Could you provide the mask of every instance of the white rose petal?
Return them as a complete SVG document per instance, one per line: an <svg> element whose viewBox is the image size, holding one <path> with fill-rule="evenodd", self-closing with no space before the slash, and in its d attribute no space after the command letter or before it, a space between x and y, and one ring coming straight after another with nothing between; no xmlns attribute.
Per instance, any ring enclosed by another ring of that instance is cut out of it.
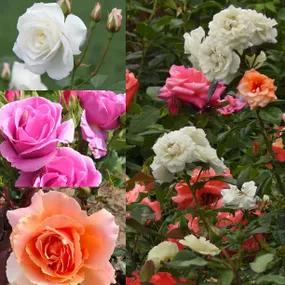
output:
<svg viewBox="0 0 285 285"><path fill-rule="evenodd" d="M179 251L178 247L175 243L167 241L165 241L156 246L151 249L148 254L147 260L152 260L155 266L156 270L158 270L161 265L162 262L166 262L170 261L176 256Z"/></svg>
<svg viewBox="0 0 285 285"><path fill-rule="evenodd" d="M21 90L47 90L48 88L42 83L40 75L33 73L28 69L26 68L25 64L20 63L15 61L12 68L12 72L11 79L9 87L10 89Z"/></svg>
<svg viewBox="0 0 285 285"><path fill-rule="evenodd" d="M197 238L197 237L193 235L189 235L185 237L184 238L184 239L179 241L181 244L190 248L194 251L199 253L203 255L209 255L213 256L217 255L222 251L204 237L201 237Z"/></svg>
<svg viewBox="0 0 285 285"><path fill-rule="evenodd" d="M245 209L247 210L252 209L256 207L256 203L258 198L254 195L256 195L257 188L255 184L255 182L251 181L243 184L241 190L239 190L237 186L233 185L230 185L230 187L231 188L222 190L221 193L223 197L223 202L224 206L233 207L231 208L238 209Z"/></svg>
<svg viewBox="0 0 285 285"><path fill-rule="evenodd" d="M27 9L26 13L19 18L17 26L19 34L13 49L17 56L24 61L28 69L35 73L40 74L47 72L52 79L59 80L68 76L72 70L74 66L73 56L80 54L80 47L86 38L87 28L80 18L71 14L65 19L62 11L59 5L55 3L36 3L31 8Z"/></svg>

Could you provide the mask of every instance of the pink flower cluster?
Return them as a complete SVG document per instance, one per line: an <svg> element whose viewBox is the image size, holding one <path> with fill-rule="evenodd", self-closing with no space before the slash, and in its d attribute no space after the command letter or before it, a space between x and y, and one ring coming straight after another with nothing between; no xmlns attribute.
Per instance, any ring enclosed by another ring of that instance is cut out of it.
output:
<svg viewBox="0 0 285 285"><path fill-rule="evenodd" d="M101 181L101 174L96 168L93 161L90 157L83 155L69 147L61 147L62 144L72 143L74 138L74 124L72 119L62 122L62 108L61 104L55 103L41 97L32 97L16 101L12 101L17 97L7 93L7 100L11 102L4 106L0 110L0 131L3 141L0 145L0 154L15 167L20 171L20 175L16 183L16 187L96 187L100 185ZM124 95L117 95L110 91L82 91L77 94L80 100L83 111L81 122L82 137L89 143L89 146L95 158L99 158L107 153L107 148L106 144L107 136L107 130L113 129L119 126L118 118L125 110ZM68 104L70 97L66 96L65 103Z"/></svg>

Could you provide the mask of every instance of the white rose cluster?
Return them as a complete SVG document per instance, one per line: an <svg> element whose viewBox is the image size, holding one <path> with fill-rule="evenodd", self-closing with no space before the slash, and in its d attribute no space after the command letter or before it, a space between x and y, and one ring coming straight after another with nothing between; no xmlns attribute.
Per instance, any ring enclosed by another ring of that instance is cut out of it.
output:
<svg viewBox="0 0 285 285"><path fill-rule="evenodd" d="M241 190L239 190L237 186L233 185L230 185L230 187L231 188L222 190L221 193L223 197L223 202L224 206L229 207L236 209L243 209L248 210L252 209L256 207L256 204L259 198L256 196L257 186L256 186L254 181L249 181L251 182L247 182L242 185Z"/></svg>
<svg viewBox="0 0 285 285"><path fill-rule="evenodd" d="M68 15L66 19L60 6L56 3L36 3L28 9L18 20L17 28L19 33L15 44L13 50L18 57L24 61L26 67L32 72L40 75L46 72L52 79L59 80L68 76L73 69L74 65L74 55L81 54L80 47L85 41L87 30L86 26L80 18L72 14Z"/></svg>
<svg viewBox="0 0 285 285"><path fill-rule="evenodd" d="M226 168L222 161L218 158L216 150L212 148L207 139L205 132L201 129L193 127L185 127L183 128L166 134L157 140L153 147L155 155L154 161L151 165L152 172L155 179L162 183L165 182L171 182L174 178L175 174L186 169L188 164L196 162L201 162L208 163L217 173L221 173Z"/></svg>
<svg viewBox="0 0 285 285"><path fill-rule="evenodd" d="M209 80L220 80L228 84L233 79L239 68L240 64L240 56L246 48L260 45L264 43L276 43L277 31L275 27L277 24L276 20L269 18L262 14L250 9L237 8L232 5L213 16L213 20L209 24L209 31L207 36L202 26L184 35L185 43L185 54L189 55L189 59L194 67L202 71L207 76Z"/></svg>

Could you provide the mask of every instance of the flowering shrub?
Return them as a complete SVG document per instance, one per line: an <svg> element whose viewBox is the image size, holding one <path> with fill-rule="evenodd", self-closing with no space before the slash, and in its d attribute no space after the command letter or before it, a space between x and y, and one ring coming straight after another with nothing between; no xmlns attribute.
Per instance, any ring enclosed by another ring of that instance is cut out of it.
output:
<svg viewBox="0 0 285 285"><path fill-rule="evenodd" d="M130 146L127 155L127 169L129 177L127 184L127 244L128 250L127 285L153 284L285 284L284 265L284 213L285 197L284 132L284 75L279 60L283 62L284 51L282 44L284 37L282 10L277 15L273 12L279 8L279 1L270 1L271 5L239 3L243 8L220 1L156 1L153 7L143 1L146 9L131 5L130 29L138 34L135 39L130 36L128 40L129 69L138 77L140 89L128 111L128 128L127 139Z"/></svg>

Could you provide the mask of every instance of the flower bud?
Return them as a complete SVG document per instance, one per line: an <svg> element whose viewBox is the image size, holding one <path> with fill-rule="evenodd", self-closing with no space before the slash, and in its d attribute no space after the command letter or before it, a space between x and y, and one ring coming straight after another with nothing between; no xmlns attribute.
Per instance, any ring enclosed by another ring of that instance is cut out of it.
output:
<svg viewBox="0 0 285 285"><path fill-rule="evenodd" d="M8 81L10 79L11 73L10 65L9 64L5 62L4 64L3 62L3 69L2 67L1 77L3 80L7 80Z"/></svg>
<svg viewBox="0 0 285 285"><path fill-rule="evenodd" d="M113 8L109 15L108 14L107 29L108 31L114 33L118 32L121 28L122 22L122 11L121 9Z"/></svg>
<svg viewBox="0 0 285 285"><path fill-rule="evenodd" d="M102 17L102 12L101 14L102 7L100 3L101 2L97 2L93 9L91 13L91 19L96 22L99 22L100 21Z"/></svg>
<svg viewBox="0 0 285 285"><path fill-rule="evenodd" d="M71 13L72 9L72 0L58 0L57 3L61 8L63 12L65 15L69 15Z"/></svg>

